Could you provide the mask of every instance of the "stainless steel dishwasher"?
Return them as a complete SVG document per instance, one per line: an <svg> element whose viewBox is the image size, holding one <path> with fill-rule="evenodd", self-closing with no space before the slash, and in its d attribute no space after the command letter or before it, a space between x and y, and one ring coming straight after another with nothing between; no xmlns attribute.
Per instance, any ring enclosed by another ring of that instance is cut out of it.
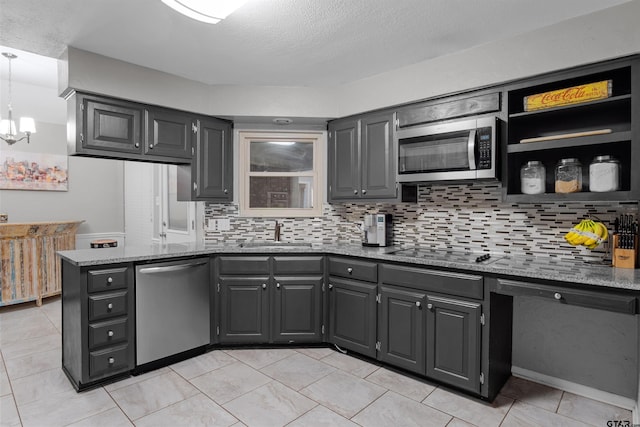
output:
<svg viewBox="0 0 640 427"><path fill-rule="evenodd" d="M183 260L136 265L135 299L136 303L136 365L138 366L186 351L209 344L210 340L210 276L209 257Z"/></svg>

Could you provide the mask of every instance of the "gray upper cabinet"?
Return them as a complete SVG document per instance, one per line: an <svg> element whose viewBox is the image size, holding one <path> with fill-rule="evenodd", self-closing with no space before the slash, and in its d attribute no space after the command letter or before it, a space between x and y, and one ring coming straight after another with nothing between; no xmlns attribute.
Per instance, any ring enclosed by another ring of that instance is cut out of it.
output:
<svg viewBox="0 0 640 427"><path fill-rule="evenodd" d="M107 156L111 153L142 154L142 120L144 111L141 106L122 101L77 93L69 100L68 109L68 116L72 123L68 130L69 154L98 154Z"/></svg>
<svg viewBox="0 0 640 427"><path fill-rule="evenodd" d="M226 202L233 200L233 155L232 124L227 121L205 117L201 117L193 122L195 154L192 164L179 167L178 176L178 200L192 200Z"/></svg>
<svg viewBox="0 0 640 427"><path fill-rule="evenodd" d="M329 157L329 198L330 202L350 201L366 199L392 199L397 197L395 157L393 146L393 113L378 113L364 116L359 119L348 119L332 121L329 125L329 145L328 149Z"/></svg>
<svg viewBox="0 0 640 427"><path fill-rule="evenodd" d="M145 154L157 155L184 159L190 160L192 156L191 141L193 115L184 112L154 107L150 107L145 110L145 120L146 128L144 150Z"/></svg>

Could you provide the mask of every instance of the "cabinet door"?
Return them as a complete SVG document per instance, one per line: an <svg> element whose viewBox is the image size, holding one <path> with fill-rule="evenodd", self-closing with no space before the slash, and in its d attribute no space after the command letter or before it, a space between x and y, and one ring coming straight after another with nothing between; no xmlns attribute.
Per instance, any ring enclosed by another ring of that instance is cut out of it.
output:
<svg viewBox="0 0 640 427"><path fill-rule="evenodd" d="M267 275L263 277L226 277L219 280L220 285L219 298L220 304L219 343L264 343L269 341L269 296L268 287L269 279Z"/></svg>
<svg viewBox="0 0 640 427"><path fill-rule="evenodd" d="M361 197L366 198L393 198L397 197L396 184L396 158L393 147L393 112L363 117L361 121L361 153L360 157L361 171Z"/></svg>
<svg viewBox="0 0 640 427"><path fill-rule="evenodd" d="M192 116L188 114L177 111L155 108L148 108L145 113L146 132L145 145L145 154L176 158L180 162L187 163L181 159L189 160L192 156L191 147L192 123Z"/></svg>
<svg viewBox="0 0 640 427"><path fill-rule="evenodd" d="M378 322L378 337L380 344L380 349L378 355L379 359L390 364L421 374L425 374L425 317L424 312L426 304L426 298L425 294L388 286L380 286L380 304Z"/></svg>
<svg viewBox="0 0 640 427"><path fill-rule="evenodd" d="M94 149L133 154L140 154L142 150L141 145L141 135L142 109L133 104L111 100L80 96L79 100L83 123L80 137L82 149Z"/></svg>
<svg viewBox="0 0 640 427"><path fill-rule="evenodd" d="M315 276L311 277L275 277L275 295L273 309L273 326L274 330L273 341L278 342L296 343L301 342L321 342L322 307L321 300L322 276Z"/></svg>
<svg viewBox="0 0 640 427"><path fill-rule="evenodd" d="M195 181L195 200L206 200L231 201L233 197L233 160L231 126L228 122L211 119L199 119L196 136L196 158L191 170Z"/></svg>
<svg viewBox="0 0 640 427"><path fill-rule="evenodd" d="M480 365L481 327L480 323L481 307L480 303L475 303L438 297L429 295L427 299L427 358L426 375L456 387L478 393L480 392Z"/></svg>
<svg viewBox="0 0 640 427"><path fill-rule="evenodd" d="M370 357L376 357L376 294L377 284L361 282L331 277L329 287L330 309L329 341L334 344Z"/></svg>
<svg viewBox="0 0 640 427"><path fill-rule="evenodd" d="M329 201L344 199L356 199L360 197L359 138L359 124L357 120L346 120L333 122L329 124L329 148L328 152L329 156Z"/></svg>

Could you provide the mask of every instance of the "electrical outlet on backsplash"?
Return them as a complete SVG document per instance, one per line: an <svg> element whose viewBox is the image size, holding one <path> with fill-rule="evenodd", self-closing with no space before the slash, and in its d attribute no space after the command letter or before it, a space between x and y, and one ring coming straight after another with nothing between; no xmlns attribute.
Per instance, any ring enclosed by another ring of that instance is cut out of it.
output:
<svg viewBox="0 0 640 427"><path fill-rule="evenodd" d="M637 212L638 203L634 202L509 203L502 202L502 184L495 182L476 182L422 186L419 191L417 203L390 204L386 203L366 204L352 203L324 205L322 218L282 218L282 240L299 240L328 243L346 243L361 244L362 232L359 226L365 213L389 213L393 215L393 245L433 247L470 251L480 251L517 256L534 256L560 258L569 260L600 261L605 257L606 243L593 251L570 246L563 238L564 234L581 219L589 215L599 217L612 231L614 218L621 212ZM273 219L239 217L237 204L207 204L205 208L205 218L231 218L232 226L230 231L205 232L205 243L236 243L254 239L273 239Z"/></svg>

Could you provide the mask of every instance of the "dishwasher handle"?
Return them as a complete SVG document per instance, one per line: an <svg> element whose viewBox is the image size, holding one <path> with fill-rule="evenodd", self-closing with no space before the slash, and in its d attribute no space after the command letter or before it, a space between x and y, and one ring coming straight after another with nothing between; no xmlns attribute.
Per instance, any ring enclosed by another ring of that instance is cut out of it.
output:
<svg viewBox="0 0 640 427"><path fill-rule="evenodd" d="M144 274L148 274L163 273L180 271L201 266L207 265L208 261L202 261L198 262L185 264L179 264L166 266L162 266L139 268L138 273Z"/></svg>

